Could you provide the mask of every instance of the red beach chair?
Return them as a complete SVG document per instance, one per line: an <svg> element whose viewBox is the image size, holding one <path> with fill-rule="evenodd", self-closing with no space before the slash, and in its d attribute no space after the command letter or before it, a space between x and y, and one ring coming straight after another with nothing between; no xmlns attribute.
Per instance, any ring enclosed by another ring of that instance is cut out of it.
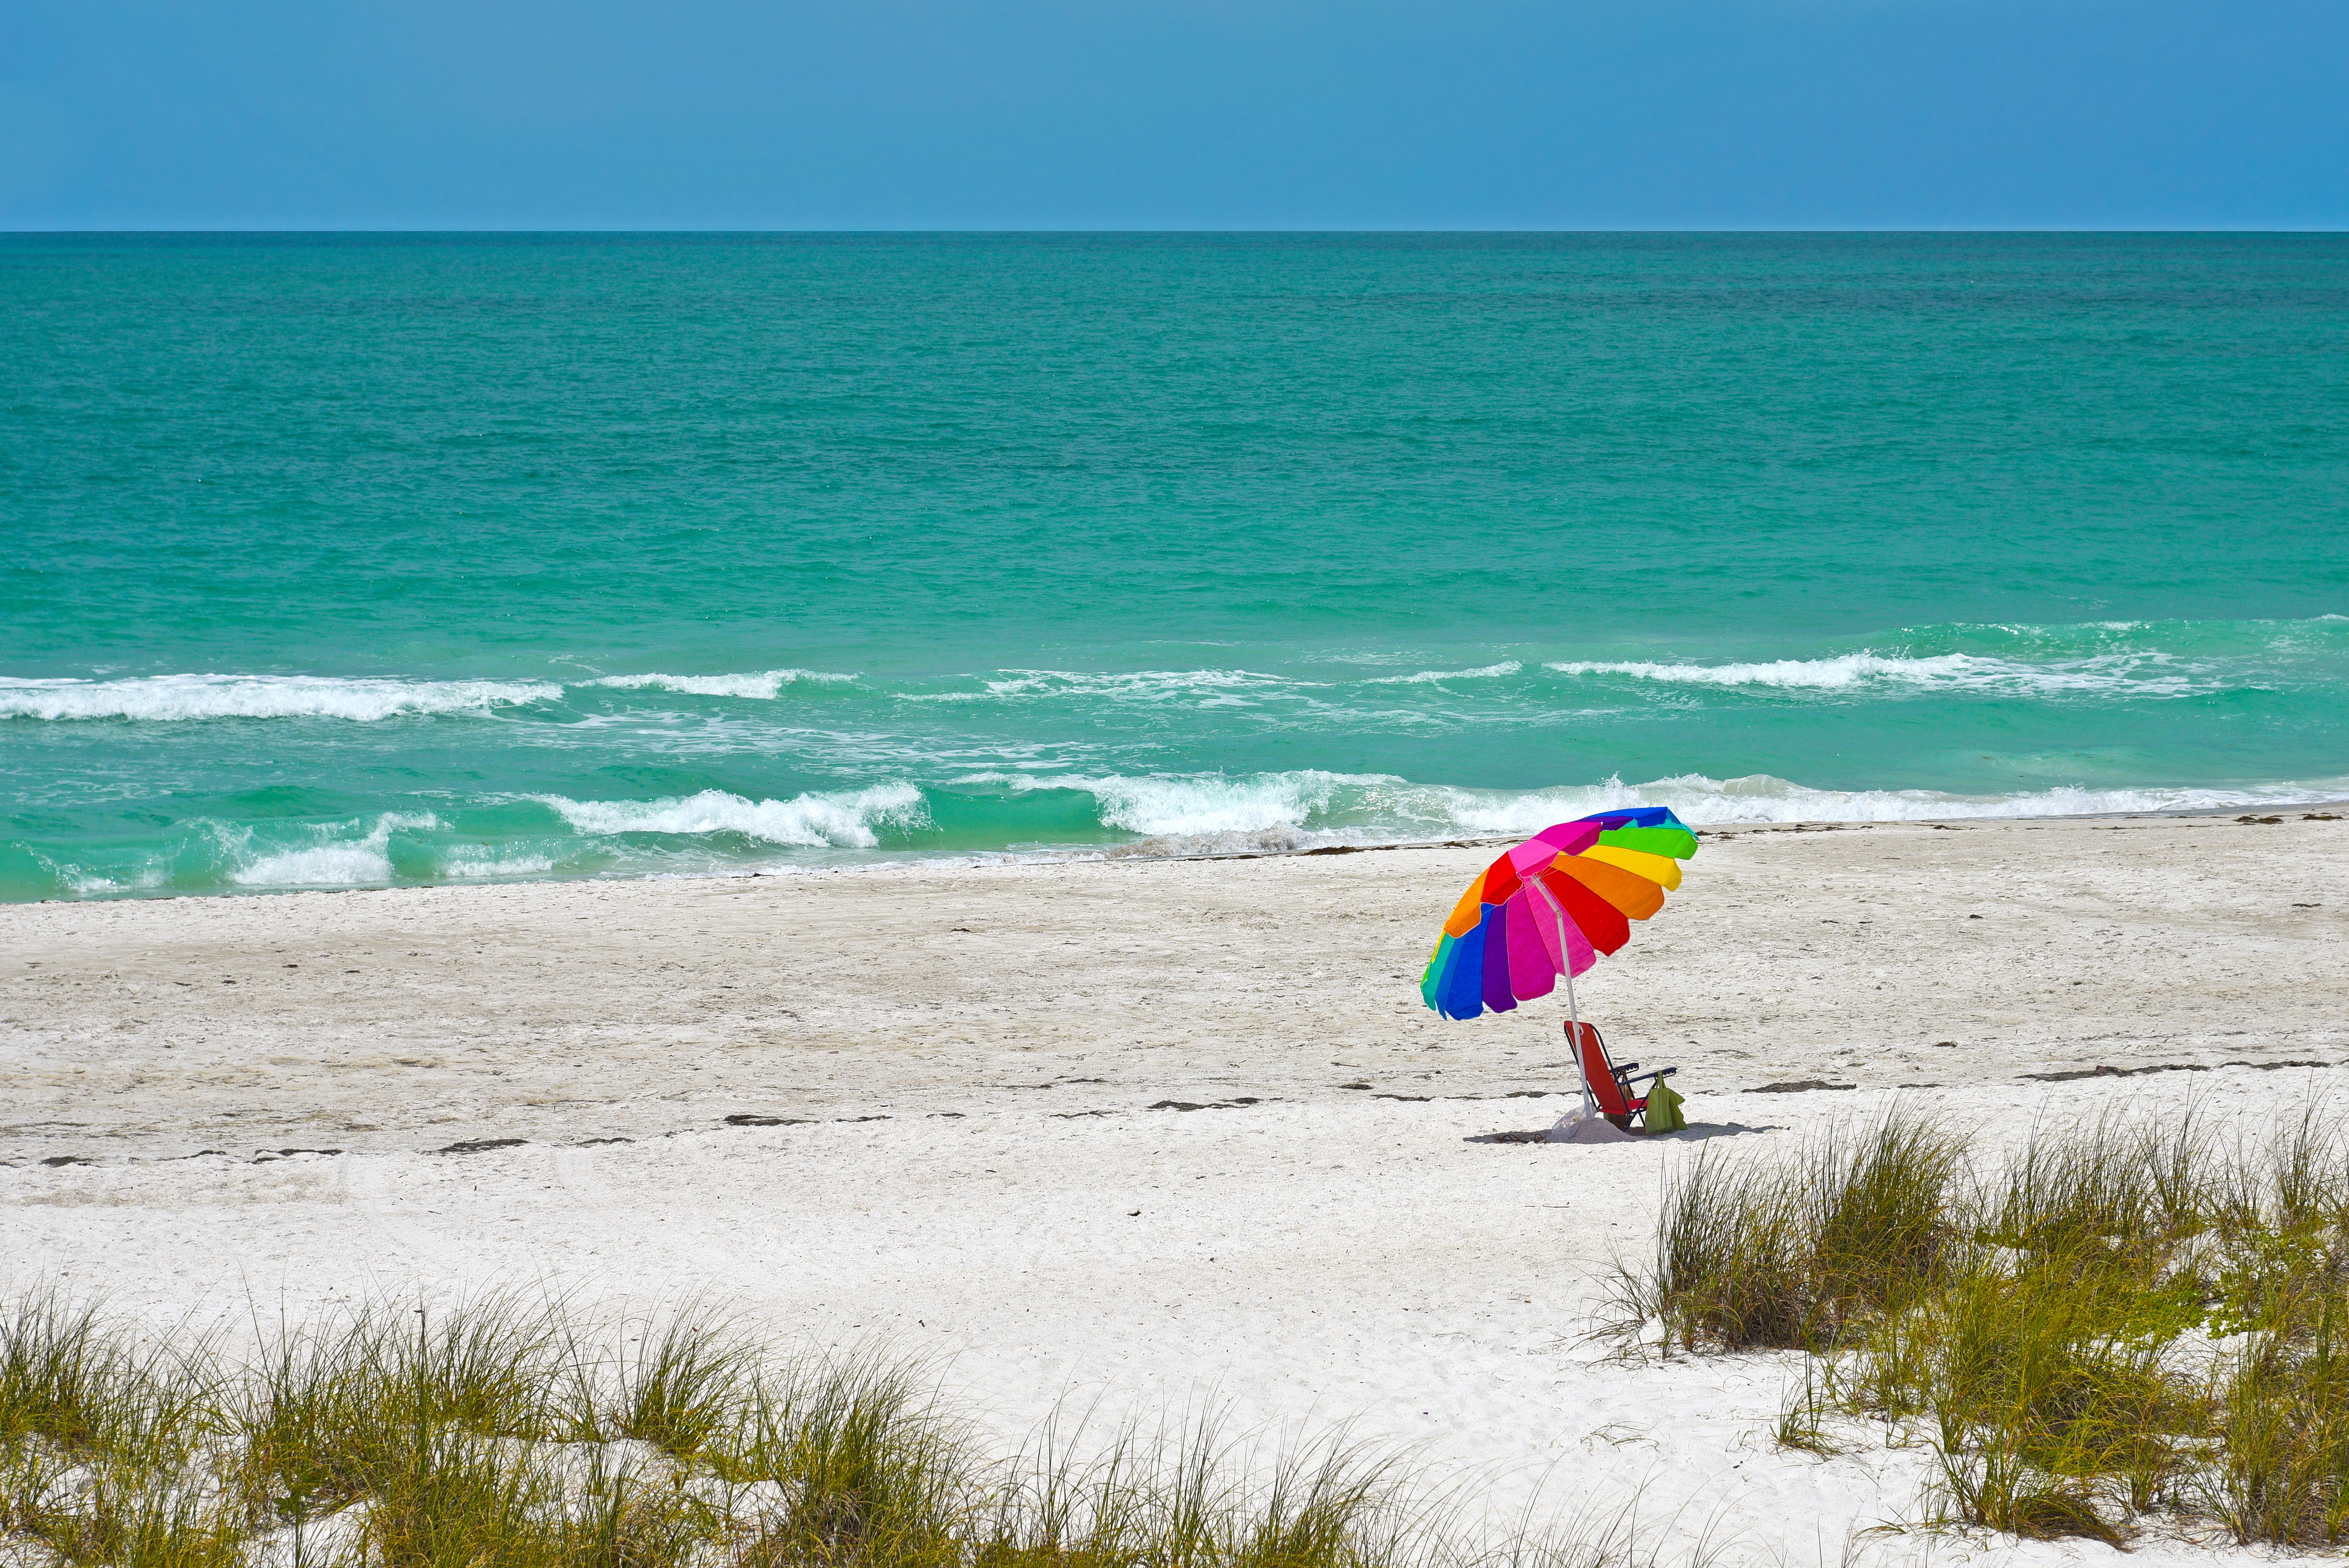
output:
<svg viewBox="0 0 2349 1568"><path fill-rule="evenodd" d="M1629 1132L1634 1117L1644 1118L1649 1101L1646 1094L1634 1095L1633 1085L1655 1081L1677 1073L1677 1068L1668 1068L1633 1077L1639 1063L1612 1064L1598 1029L1588 1022L1578 1026L1570 1022L1564 1026L1585 1081L1602 1115L1618 1128Z"/></svg>

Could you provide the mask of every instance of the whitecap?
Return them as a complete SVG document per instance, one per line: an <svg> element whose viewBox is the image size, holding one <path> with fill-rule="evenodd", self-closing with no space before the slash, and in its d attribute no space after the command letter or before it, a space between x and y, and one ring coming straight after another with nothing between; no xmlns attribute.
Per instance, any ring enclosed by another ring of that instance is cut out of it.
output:
<svg viewBox="0 0 2349 1568"><path fill-rule="evenodd" d="M1387 782L1381 776L1349 775L1313 770L1237 776L1215 774L1173 775L979 774L953 781L964 785L999 785L1019 792L1044 789L1068 789L1092 794L1098 803L1097 820L1105 827L1149 835L1194 837L1230 833L1247 834L1299 826L1324 810L1349 787Z"/></svg>
<svg viewBox="0 0 2349 1568"><path fill-rule="evenodd" d="M1110 847L1097 852L1102 859L1247 856L1286 853L1337 842L1333 836L1308 832L1284 824L1257 830L1162 835Z"/></svg>
<svg viewBox="0 0 2349 1568"><path fill-rule="evenodd" d="M151 861L136 872L110 875L93 871L74 862L57 861L27 847L29 857L50 875L57 886L73 897L96 898L124 892L151 892L162 888L170 880L167 867Z"/></svg>
<svg viewBox="0 0 2349 1568"><path fill-rule="evenodd" d="M530 876L542 874L553 870L556 862L552 858L523 853L504 855L468 855L452 858L438 868L441 876L457 879L481 879L508 876Z"/></svg>
<svg viewBox="0 0 2349 1568"><path fill-rule="evenodd" d="M1173 671L1092 672L1007 669L998 673L1002 677L983 682L988 694L999 697L1071 695L1098 696L1114 700L1161 702L1189 697L1226 698L1238 694L1271 696L1314 687L1323 683L1301 682L1252 671L1206 669Z"/></svg>
<svg viewBox="0 0 2349 1568"><path fill-rule="evenodd" d="M1663 684L1723 687L1759 686L1792 690L1845 690L1877 686L1921 689L2004 691L2032 696L2075 692L2104 692L2148 696L2181 696L2195 688L2191 676L2159 654L2111 654L2040 664L1958 653L1923 656L1885 655L1865 650L1835 657L1716 665L1674 664L1638 661L1569 661L1546 664L1545 668L1567 675L1616 675Z"/></svg>
<svg viewBox="0 0 2349 1568"><path fill-rule="evenodd" d="M686 676L657 673L606 676L581 683L585 686L626 689L650 688L690 695L771 700L779 696L784 687L799 684L847 684L858 678L854 675L792 668L760 672L710 676Z"/></svg>
<svg viewBox="0 0 2349 1568"><path fill-rule="evenodd" d="M787 800L750 799L716 789L673 799L582 801L551 794L529 797L554 810L575 831L594 835L651 833L679 835L732 833L777 844L805 847L874 848L879 843L878 830L912 830L930 825L922 792L911 783L892 782L852 792L804 793Z"/></svg>
<svg viewBox="0 0 2349 1568"><path fill-rule="evenodd" d="M1522 662L1507 660L1484 666L1452 671L1426 670L1405 676L1381 677L1363 683L1370 685L1410 685L1431 684L1446 681L1501 677L1519 674L1523 668Z"/></svg>
<svg viewBox="0 0 2349 1568"><path fill-rule="evenodd" d="M230 880L239 885L252 887L310 887L351 886L388 882L394 874L388 850L391 832L400 829L432 830L441 825L434 815L387 812L378 816L362 837L354 840L331 837L358 826L356 821L312 830L322 841L312 845L264 854L230 872Z"/></svg>
<svg viewBox="0 0 2349 1568"><path fill-rule="evenodd" d="M367 723L404 714L459 713L556 699L563 687L540 681L409 681L391 679L185 674L102 681L0 677L0 717L27 717L50 720L119 718L143 721L178 721L212 718L328 717Z"/></svg>
<svg viewBox="0 0 2349 1568"><path fill-rule="evenodd" d="M2147 787L2098 789L2077 785L1982 796L1930 789L1837 790L1810 787L1764 773L1723 779L1692 772L1630 786L1616 779L1596 785L1513 793L1437 789L1429 791L1464 832L1481 835L1528 834L1556 820L1631 806L1665 806L1691 825L1826 821L1871 822L2201 812L2322 803L2349 797L2349 779L2237 787Z"/></svg>
<svg viewBox="0 0 2349 1568"><path fill-rule="evenodd" d="M996 786L1017 793L1061 788L1094 795L1101 825L1143 835L1143 840L1092 852L1125 855L1269 852L1343 844L1370 845L1527 836L1554 822L1631 806L1666 806L1692 825L1819 821L1888 821L2209 811L2309 804L2349 799L2349 779L2250 786L2095 789L2081 786L1980 795L1926 789L1828 790L1761 774L1723 779L1694 772L1629 785L1619 779L1511 791L1419 784L1397 777L1302 770L1253 775L976 774L951 781L959 788Z"/></svg>

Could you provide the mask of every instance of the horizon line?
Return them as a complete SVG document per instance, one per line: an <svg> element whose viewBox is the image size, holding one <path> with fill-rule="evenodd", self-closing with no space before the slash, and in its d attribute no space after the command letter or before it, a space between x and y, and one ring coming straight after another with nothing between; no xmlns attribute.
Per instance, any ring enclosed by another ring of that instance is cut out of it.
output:
<svg viewBox="0 0 2349 1568"><path fill-rule="evenodd" d="M1859 226L1825 225L1565 227L1111 226L731 226L612 225L599 226L357 226L235 225L52 227L0 225L0 237L154 236L631 236L678 235L760 237L804 236L1142 237L1515 235L1545 236L1822 235L1826 236L1955 235L2009 236L2323 236L2349 234L2349 225L2153 225L2140 226L1914 225Z"/></svg>

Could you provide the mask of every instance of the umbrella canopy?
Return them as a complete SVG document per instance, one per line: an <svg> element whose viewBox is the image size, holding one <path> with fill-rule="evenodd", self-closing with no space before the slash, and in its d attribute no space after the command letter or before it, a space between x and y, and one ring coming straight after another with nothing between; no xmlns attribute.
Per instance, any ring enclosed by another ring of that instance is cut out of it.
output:
<svg viewBox="0 0 2349 1568"><path fill-rule="evenodd" d="M1501 1013L1551 991L1562 973L1570 979L1591 966L1597 953L1615 954L1629 939L1629 921L1647 919L1662 907L1665 892L1682 883L1681 863L1697 851L1697 838L1666 808L1645 808L1602 813L1551 826L1500 856L1466 891L1450 915L1423 977L1422 993L1428 1006L1449 1018L1474 1018L1487 1009Z"/></svg>

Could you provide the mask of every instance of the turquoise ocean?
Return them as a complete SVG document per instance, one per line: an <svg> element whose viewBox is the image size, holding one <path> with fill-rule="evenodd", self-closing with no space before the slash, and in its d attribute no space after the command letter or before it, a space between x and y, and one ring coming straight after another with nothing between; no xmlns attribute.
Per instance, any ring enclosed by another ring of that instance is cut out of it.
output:
<svg viewBox="0 0 2349 1568"><path fill-rule="evenodd" d="M1668 804L1691 822L2267 808L2349 797L2349 236L0 236L0 898L17 900L830 867L916 856L1206 852L1506 834L1620 801Z"/></svg>

